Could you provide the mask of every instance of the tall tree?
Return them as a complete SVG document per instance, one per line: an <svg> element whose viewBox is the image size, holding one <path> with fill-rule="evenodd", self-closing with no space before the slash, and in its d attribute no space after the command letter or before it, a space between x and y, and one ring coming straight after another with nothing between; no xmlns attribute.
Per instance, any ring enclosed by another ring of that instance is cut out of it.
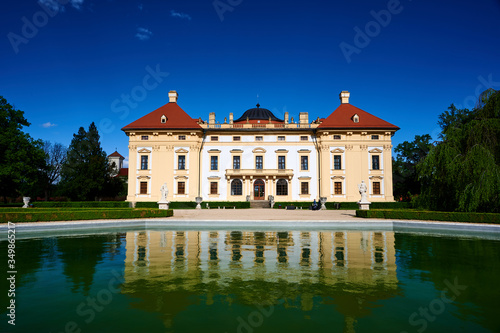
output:
<svg viewBox="0 0 500 333"><path fill-rule="evenodd" d="M35 185L39 179L41 170L44 168L45 156L42 148L43 144L41 140L35 140L28 134L23 132L23 127L28 127L30 124L24 116L24 112L16 109L8 103L6 99L0 95L0 195L5 197L12 197L21 195L26 196L32 195Z"/></svg>
<svg viewBox="0 0 500 333"><path fill-rule="evenodd" d="M431 209L469 211L500 212L500 91L489 89L482 93L476 107L471 111L466 109L458 111L453 105L439 117L439 123L442 129L442 135L443 141L435 146L421 164L417 167L423 190L420 199L421 204Z"/></svg>
<svg viewBox="0 0 500 333"><path fill-rule="evenodd" d="M45 153L46 168L42 172L42 178L45 200L47 201L50 193L55 183L57 183L60 179L62 167L65 162L67 153L67 148L58 142L53 144L49 141L45 141L44 144L43 149Z"/></svg>
<svg viewBox="0 0 500 333"><path fill-rule="evenodd" d="M61 180L61 185L64 194L74 200L96 200L106 194L108 194L107 187L111 180L111 169L106 154L101 147L99 139L100 138L95 124L92 121L87 132L83 127L79 128L78 133L74 134L73 138L68 150L65 162L62 167Z"/></svg>
<svg viewBox="0 0 500 333"><path fill-rule="evenodd" d="M432 146L430 135L426 134L424 135L416 135L414 141L405 141L397 145L395 149L396 158L393 161L393 169L394 195L397 199L401 199L405 201L410 201L413 196L419 194L421 190L416 167L427 155Z"/></svg>

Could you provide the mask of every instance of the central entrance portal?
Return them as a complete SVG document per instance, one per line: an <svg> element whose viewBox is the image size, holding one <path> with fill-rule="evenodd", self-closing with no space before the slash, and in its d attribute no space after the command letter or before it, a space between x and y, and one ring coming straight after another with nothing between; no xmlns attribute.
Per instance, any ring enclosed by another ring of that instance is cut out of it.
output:
<svg viewBox="0 0 500 333"><path fill-rule="evenodd" d="M254 200L264 200L265 198L265 183L263 180L259 179L254 182Z"/></svg>

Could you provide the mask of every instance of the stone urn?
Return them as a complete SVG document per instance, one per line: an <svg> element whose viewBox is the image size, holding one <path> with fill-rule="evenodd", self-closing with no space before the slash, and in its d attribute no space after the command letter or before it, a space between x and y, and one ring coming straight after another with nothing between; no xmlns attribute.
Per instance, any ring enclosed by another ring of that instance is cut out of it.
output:
<svg viewBox="0 0 500 333"><path fill-rule="evenodd" d="M29 203L31 198L29 197L23 197L23 202L24 204L22 208L27 208L29 207Z"/></svg>
<svg viewBox="0 0 500 333"><path fill-rule="evenodd" d="M197 204L196 209L201 209L202 197L196 197L195 200Z"/></svg>
<svg viewBox="0 0 500 333"><path fill-rule="evenodd" d="M326 201L327 201L327 197L320 197L321 208L319 209L324 210L326 210L327 209L325 205Z"/></svg>

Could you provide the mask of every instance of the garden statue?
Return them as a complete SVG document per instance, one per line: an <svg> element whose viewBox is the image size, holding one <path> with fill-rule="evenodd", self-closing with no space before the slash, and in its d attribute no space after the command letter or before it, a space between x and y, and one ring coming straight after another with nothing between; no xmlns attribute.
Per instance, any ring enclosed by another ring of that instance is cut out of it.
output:
<svg viewBox="0 0 500 333"><path fill-rule="evenodd" d="M161 186L160 190L161 194L160 201L158 202L159 206L159 209L169 209L169 203L167 199L168 193L168 188L166 183L165 183Z"/></svg>
<svg viewBox="0 0 500 333"><path fill-rule="evenodd" d="M360 202L359 200L358 202L358 206L360 210L369 210L369 205L372 203L368 201L367 196L367 192L368 188L363 179L361 184L358 184L358 189L361 196Z"/></svg>

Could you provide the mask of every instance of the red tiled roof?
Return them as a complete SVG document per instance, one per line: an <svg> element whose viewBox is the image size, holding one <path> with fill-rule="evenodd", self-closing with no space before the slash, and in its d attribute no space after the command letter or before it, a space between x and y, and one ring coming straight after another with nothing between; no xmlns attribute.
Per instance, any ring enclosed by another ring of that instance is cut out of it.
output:
<svg viewBox="0 0 500 333"><path fill-rule="evenodd" d="M121 168L119 171L117 176L128 176L129 170L129 168Z"/></svg>
<svg viewBox="0 0 500 333"><path fill-rule="evenodd" d="M171 102L166 104L122 128L122 130L147 129L201 129L197 121L192 118L175 103ZM161 118L164 114L167 118L166 123L161 123Z"/></svg>
<svg viewBox="0 0 500 333"><path fill-rule="evenodd" d="M117 157L124 158L123 156L116 151L115 152L109 155L108 157Z"/></svg>
<svg viewBox="0 0 500 333"><path fill-rule="evenodd" d="M318 127L318 129L337 128L354 128L383 129L399 130L400 128L350 104L345 103L341 105L324 120ZM355 123L352 118L356 113L359 117L359 122Z"/></svg>

